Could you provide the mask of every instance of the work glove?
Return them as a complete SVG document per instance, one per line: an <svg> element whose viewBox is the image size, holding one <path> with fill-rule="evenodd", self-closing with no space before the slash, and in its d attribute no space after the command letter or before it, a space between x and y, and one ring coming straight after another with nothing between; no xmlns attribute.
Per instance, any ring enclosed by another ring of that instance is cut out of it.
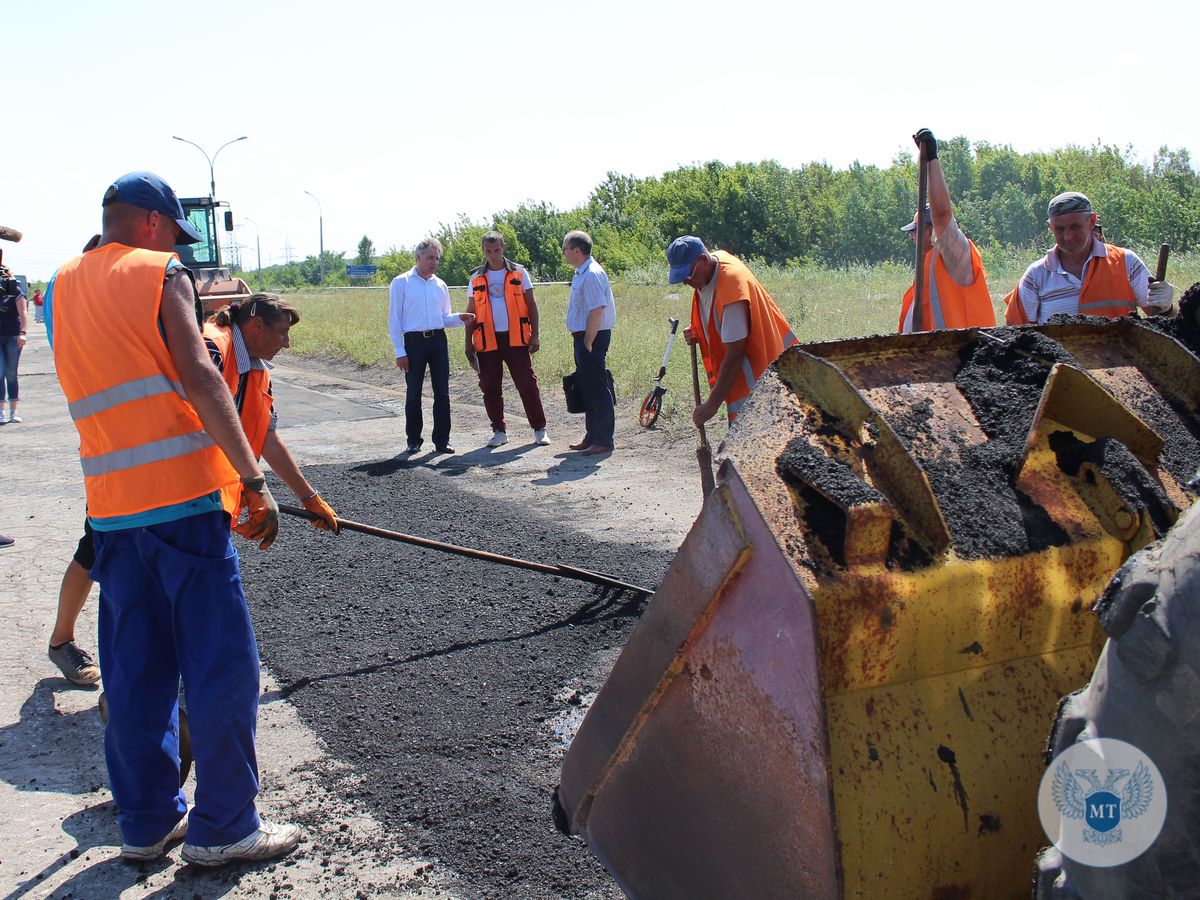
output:
<svg viewBox="0 0 1200 900"><path fill-rule="evenodd" d="M1170 309L1173 304L1175 290L1173 285L1165 281L1150 282L1147 303L1148 309L1158 312L1164 312Z"/></svg>
<svg viewBox="0 0 1200 900"><path fill-rule="evenodd" d="M914 141L919 148L923 148L925 152L924 155L926 160L936 159L938 156L936 139L929 129L923 128L916 133L913 137Z"/></svg>
<svg viewBox="0 0 1200 900"><path fill-rule="evenodd" d="M317 493L301 501L305 510L318 517L311 520L311 524L319 530L331 531L335 534L340 533L340 526L335 511Z"/></svg>
<svg viewBox="0 0 1200 900"><path fill-rule="evenodd" d="M256 478L243 480L242 501L246 508L247 516L245 520L233 526L233 530L247 540L260 542L259 547L264 550L269 548L277 535L279 524L279 512L277 504L266 485L265 478L261 475Z"/></svg>

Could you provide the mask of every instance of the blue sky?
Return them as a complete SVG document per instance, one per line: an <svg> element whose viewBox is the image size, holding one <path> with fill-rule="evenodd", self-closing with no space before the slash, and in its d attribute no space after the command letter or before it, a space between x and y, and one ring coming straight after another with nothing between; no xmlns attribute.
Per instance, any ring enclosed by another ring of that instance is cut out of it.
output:
<svg viewBox="0 0 1200 900"><path fill-rule="evenodd" d="M1098 142L1127 147L1147 161L1161 144L1200 153L1193 43L1200 19L1197 7L1177 2L1058 4L1020 0L1003 5L867 2L790 5L767 2L664 4L615 0L600 4L454 2L449 4L226 2L184 5L115 0L107 4L59 2L9 4L3 24L17 64L7 70L0 222L25 232L22 243L2 245L7 264L34 278L46 278L99 228L99 202L106 185L125 170L148 169L163 175L182 196L207 194L208 164L198 150L170 138L179 134L209 151L244 133L250 139L225 148L215 162L217 195L259 225L264 265L317 252L319 196L327 248L352 254L363 233L380 249L408 245L463 214L475 220L530 199L574 207L611 171L643 176L710 160L888 164L918 127L1029 150ZM255 233L248 225L237 233L252 262Z"/></svg>

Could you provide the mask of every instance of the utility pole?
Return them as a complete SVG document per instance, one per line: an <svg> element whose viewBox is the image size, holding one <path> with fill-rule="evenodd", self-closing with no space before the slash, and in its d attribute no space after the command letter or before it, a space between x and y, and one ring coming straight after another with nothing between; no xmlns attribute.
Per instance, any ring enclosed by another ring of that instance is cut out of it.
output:
<svg viewBox="0 0 1200 900"><path fill-rule="evenodd" d="M320 201L315 195L306 190L304 193L310 196L318 203L319 215L319 257L320 285L323 286L325 278L325 264L323 246L323 213Z"/></svg>
<svg viewBox="0 0 1200 900"><path fill-rule="evenodd" d="M261 260L261 248L259 227L256 222L248 217L244 217L246 221L254 225L256 232L257 275L258 287L259 292L263 292L263 282Z"/></svg>

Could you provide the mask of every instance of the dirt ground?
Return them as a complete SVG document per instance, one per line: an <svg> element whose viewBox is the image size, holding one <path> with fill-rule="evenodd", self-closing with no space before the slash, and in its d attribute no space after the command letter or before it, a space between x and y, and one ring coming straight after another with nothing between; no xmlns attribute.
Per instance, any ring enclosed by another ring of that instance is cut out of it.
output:
<svg viewBox="0 0 1200 900"><path fill-rule="evenodd" d="M238 540L264 665L259 734L260 804L266 816L303 821L308 835L301 852L277 863L204 872L180 864L177 848L163 862L138 868L118 861L115 813L107 786L95 690L72 688L45 658L59 581L79 534L84 508L75 437L53 371L43 332L35 327L21 365L23 424L0 427L0 444L8 461L0 503L0 530L17 540L0 554L0 668L0 897L219 896L619 897L616 886L581 843L554 832L548 799L565 746L642 607L635 595L605 593L587 584L478 563L355 534L334 538L289 519L276 547L264 553ZM461 378L454 388L454 456L399 456L404 440L400 374L282 357L276 375L282 434L310 477L344 517L534 560L570 563L653 587L700 508L700 492L690 433L640 430L633 406L619 408L616 452L582 460L565 447L579 437L580 422L566 414L556 384L544 388L553 446L532 445L520 414L509 422L510 445L493 451L484 446L490 433L475 386ZM95 591L78 625L82 644L95 648Z"/></svg>

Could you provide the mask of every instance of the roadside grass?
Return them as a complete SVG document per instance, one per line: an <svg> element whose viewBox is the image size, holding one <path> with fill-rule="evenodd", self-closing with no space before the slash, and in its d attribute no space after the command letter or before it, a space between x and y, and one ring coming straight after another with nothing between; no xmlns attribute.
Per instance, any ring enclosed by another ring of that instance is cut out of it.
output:
<svg viewBox="0 0 1200 900"><path fill-rule="evenodd" d="M781 308L802 343L895 332L901 299L912 280L912 268L893 263L871 267L778 269L755 267L756 274ZM670 315L681 319L680 335L673 348L665 383L668 388L659 427L689 429L692 392L689 353L681 335L689 321L691 293L690 288L630 280L613 282L618 321L608 356L620 399L638 404L653 385L665 349ZM395 358L387 330L387 288L333 289L290 292L287 297L301 311L302 321L290 334L294 353L343 359L362 365L392 368ZM558 391L562 376L574 370L572 341L564 326L569 287L549 284L536 289L541 325L541 348L533 361L544 391ZM1017 281L1038 251L985 254L985 265L998 322L1003 323L1002 298ZM1172 256L1167 277L1177 287L1177 297L1200 277L1200 252ZM463 354L463 331L448 330L453 377L472 377ZM451 289L452 307L457 311L465 308L465 290Z"/></svg>

